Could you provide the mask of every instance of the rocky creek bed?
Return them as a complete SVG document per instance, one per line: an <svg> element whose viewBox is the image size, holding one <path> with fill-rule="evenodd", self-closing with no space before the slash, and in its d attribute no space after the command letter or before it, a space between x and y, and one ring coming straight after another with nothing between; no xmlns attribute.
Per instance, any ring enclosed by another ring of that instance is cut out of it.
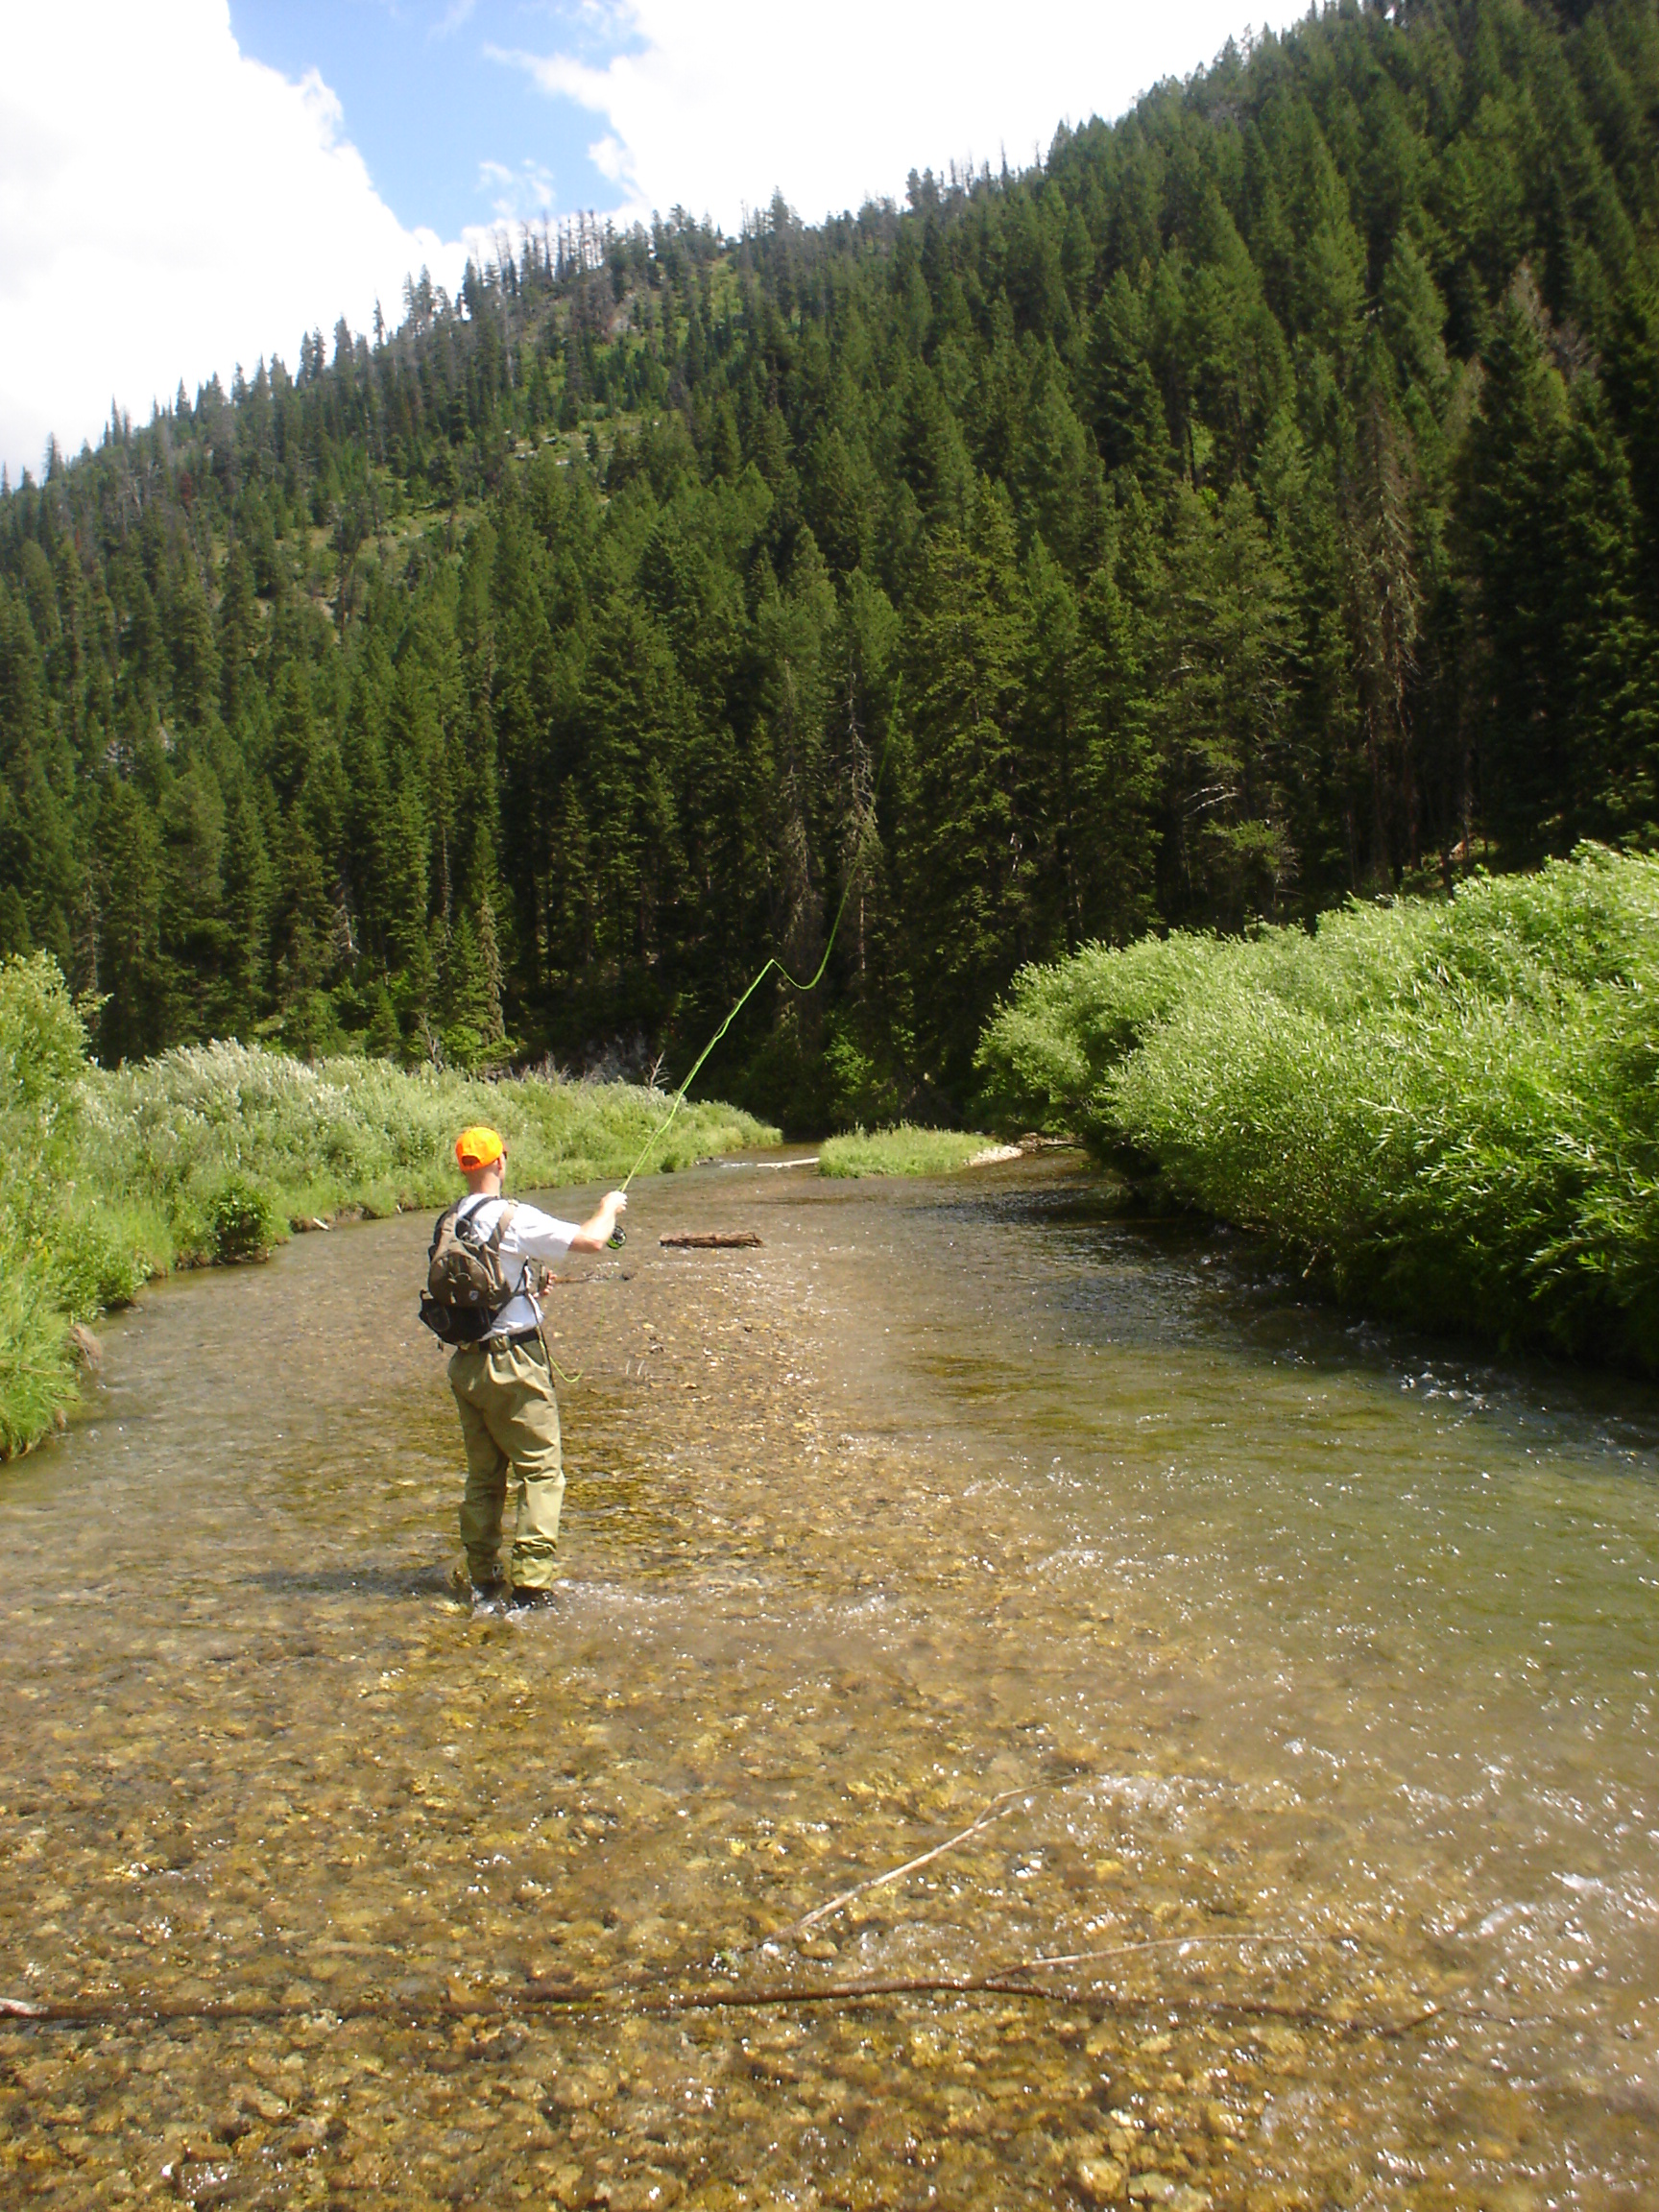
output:
<svg viewBox="0 0 1659 2212"><path fill-rule="evenodd" d="M1639 1961L1651 1868L1652 1768L1640 1692L1597 1732L1574 1717L1584 1650L1505 1705L1497 1656L1464 1640L1438 1679L1417 1594L1386 1605L1387 1538L1316 1528L1302 1564L1268 1527L1243 1573L1244 1482L1204 1507L1154 1491L1156 1471L1224 1454L1244 1374L1313 1411L1285 1452L1317 1500L1329 1458L1393 1464L1411 1420L1460 1482L1463 1420L1422 1427L1416 1365L1294 1316L1212 1247L1138 1245L1094 1212L1075 1163L998 1167L996 1190L829 1188L726 1168L640 1187L628 1247L553 1293L570 1483L560 1606L522 1622L472 1621L451 1592L459 1452L440 1358L409 1316L426 1224L395 1221L303 1240L268 1268L167 1287L109 1333L105 1379L85 1422L0 1492L11 1697L0 1839L6 1996L46 2010L0 2022L0 2201L89 2204L1017 2205L1625 2207L1652 2200L1654 1970ZM1647 1405L1596 1402L1552 1448L1586 1460L1584 1575L1642 1583ZM1533 1758L1510 1794L1455 1783L1471 1727L1497 1726L1476 1767ZM1571 1769L1616 1800L1562 1856L1560 1801ZM1505 1401L1473 1456L1537 1455L1528 1407ZM661 1251L661 1230L758 1228L758 1251ZM1561 1872L1620 1891L1618 1911L1579 1891L1550 1920ZM1465 1607L1530 1603L1514 1585L1463 1592ZM1479 1933L1507 1909L1524 1940Z"/></svg>

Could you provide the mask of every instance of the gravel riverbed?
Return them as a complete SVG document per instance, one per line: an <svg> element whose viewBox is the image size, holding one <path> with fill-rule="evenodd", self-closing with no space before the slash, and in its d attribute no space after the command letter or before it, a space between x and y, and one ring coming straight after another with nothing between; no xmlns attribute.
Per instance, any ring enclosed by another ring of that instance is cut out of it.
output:
<svg viewBox="0 0 1659 2212"><path fill-rule="evenodd" d="M439 1357L406 1314L427 1226L406 1220L305 1239L269 1268L167 1287L109 1332L105 1382L75 1434L6 1479L4 1595L13 1687L0 1847L7 1996L47 2011L0 2023L0 2201L277 2205L834 2206L1132 2204L1282 2208L1388 2202L1543 2212L1582 2123L1503 2063L1515 2024L1395 1894L1320 1886L1343 1802L1243 1764L1202 1725L1208 1700L1234 1694L1227 1654L1184 1640L1165 1588L1107 1575L1015 1480L905 1407L873 1210L902 1202L727 1171L642 1191L627 1246L552 1292L553 1351L582 1381L563 1393L569 1490L559 1605L520 1621L471 1620L451 1587L460 1453ZM1602 2175L1575 2203L1634 2206L1649 2146L1647 2116L1629 2105L1596 2137ZM757 1227L758 1251L660 1251L661 1229Z"/></svg>

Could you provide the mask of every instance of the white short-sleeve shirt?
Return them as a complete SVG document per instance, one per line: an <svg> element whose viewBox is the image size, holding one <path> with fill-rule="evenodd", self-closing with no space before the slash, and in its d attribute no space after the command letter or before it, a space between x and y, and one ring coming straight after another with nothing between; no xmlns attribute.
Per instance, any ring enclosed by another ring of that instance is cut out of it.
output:
<svg viewBox="0 0 1659 2212"><path fill-rule="evenodd" d="M532 1262L555 1262L566 1253L580 1227L552 1216L526 1203L491 1196L462 1201L458 1214L474 1224L480 1236L487 1238L494 1228L501 1209L511 1206L512 1212L497 1247L502 1280L517 1292L495 1319L491 1334L514 1335L528 1333L538 1328L538 1312L524 1287Z"/></svg>

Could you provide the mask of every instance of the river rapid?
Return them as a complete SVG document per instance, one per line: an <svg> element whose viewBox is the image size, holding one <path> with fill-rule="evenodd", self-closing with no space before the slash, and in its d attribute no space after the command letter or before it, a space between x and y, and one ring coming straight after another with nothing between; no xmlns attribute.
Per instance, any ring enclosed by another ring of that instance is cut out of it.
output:
<svg viewBox="0 0 1659 2212"><path fill-rule="evenodd" d="M1115 1218L1079 1158L1055 1153L931 1184L827 1183L805 1168L719 1165L637 1186L624 1252L577 1263L549 1298L569 1477L559 1606L518 1621L472 1620L454 1595L460 1438L438 1351L412 1318L429 1224L412 1217L298 1239L269 1265L160 1286L104 1334L105 1366L72 1432L0 1478L0 1576L10 1691L0 1809L1 1997L43 2009L0 2019L0 2202L363 2206L1024 2206L1622 2208L1659 2199L1658 1396L1617 1380L1470 1358L1309 1309L1223 1234ZM663 1251L661 1231L757 1229L757 1251Z"/></svg>

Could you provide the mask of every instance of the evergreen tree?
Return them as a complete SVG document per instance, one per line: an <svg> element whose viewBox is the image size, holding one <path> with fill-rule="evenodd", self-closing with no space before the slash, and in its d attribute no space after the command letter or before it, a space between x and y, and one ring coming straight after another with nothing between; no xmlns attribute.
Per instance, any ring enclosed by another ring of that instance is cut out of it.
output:
<svg viewBox="0 0 1659 2212"><path fill-rule="evenodd" d="M97 827L100 929L98 978L105 997L99 1022L99 1053L106 1066L147 1055L165 1043L168 1012L160 948L161 875L158 835L153 813L142 793L119 778L104 787Z"/></svg>
<svg viewBox="0 0 1659 2212"><path fill-rule="evenodd" d="M967 1083L978 1031L978 1012L1009 979L1027 945L1029 905L1039 854L1031 851L1032 828L1021 811L1018 739L1021 665L1027 645L1011 517L996 489L980 486L967 532L947 523L934 534L910 614L905 643L910 747L905 864L914 901L917 962L926 989L920 1008L924 1079L946 1094Z"/></svg>

